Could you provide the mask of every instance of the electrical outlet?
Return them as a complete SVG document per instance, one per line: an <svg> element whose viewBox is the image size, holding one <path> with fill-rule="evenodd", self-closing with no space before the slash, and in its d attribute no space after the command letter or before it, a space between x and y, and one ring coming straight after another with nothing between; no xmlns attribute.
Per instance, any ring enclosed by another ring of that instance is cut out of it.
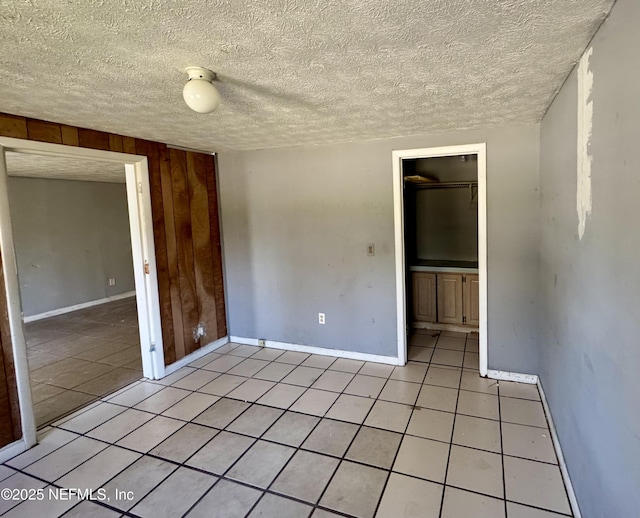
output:
<svg viewBox="0 0 640 518"><path fill-rule="evenodd" d="M258 342L258 346L261 347L265 347L266 345L266 340L264 339L259 339Z"/></svg>
<svg viewBox="0 0 640 518"><path fill-rule="evenodd" d="M109 286L115 286L116 284L116 279L114 278L109 278Z"/></svg>
<svg viewBox="0 0 640 518"><path fill-rule="evenodd" d="M318 316L318 320L319 324L325 324L325 314L323 313L319 313Z"/></svg>

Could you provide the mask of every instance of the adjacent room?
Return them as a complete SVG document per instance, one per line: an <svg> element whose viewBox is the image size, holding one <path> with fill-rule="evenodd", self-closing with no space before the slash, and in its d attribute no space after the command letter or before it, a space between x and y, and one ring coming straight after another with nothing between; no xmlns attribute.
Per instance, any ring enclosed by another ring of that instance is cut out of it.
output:
<svg viewBox="0 0 640 518"><path fill-rule="evenodd" d="M256 518L636 518L640 507L639 333L640 238L633 225L640 217L640 186L636 155L640 136L639 2L635 0L510 0L282 2L8 0L0 8L0 396L0 515L4 517ZM88 163L53 165L59 157L87 159Z"/></svg>

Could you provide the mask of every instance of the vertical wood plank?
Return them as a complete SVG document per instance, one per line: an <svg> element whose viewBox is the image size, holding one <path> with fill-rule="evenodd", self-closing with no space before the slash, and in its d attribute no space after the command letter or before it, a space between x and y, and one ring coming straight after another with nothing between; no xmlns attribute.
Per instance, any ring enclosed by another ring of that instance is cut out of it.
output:
<svg viewBox="0 0 640 518"><path fill-rule="evenodd" d="M221 242L221 233L219 217L218 197L216 175L215 158L209 154L205 159L205 176L207 184L208 205L209 213L213 267L214 281L214 294L216 309L216 317L218 328L218 339L227 335L226 316L224 293L224 287Z"/></svg>
<svg viewBox="0 0 640 518"><path fill-rule="evenodd" d="M62 138L60 125L58 124L42 121L31 119L27 119L27 123L28 139L31 140L40 141L58 144L62 144Z"/></svg>
<svg viewBox="0 0 640 518"><path fill-rule="evenodd" d="M171 308L170 290L167 259L163 201L162 194L160 166L160 147L165 145L136 139L136 153L148 156L148 162L154 241L161 318L163 345L166 364L174 363L175 359L175 345L173 341L173 320Z"/></svg>
<svg viewBox="0 0 640 518"><path fill-rule="evenodd" d="M198 323L198 311L194 269L193 247L191 223L189 187L187 174L186 153L180 150L170 149L170 158L174 215L180 289L180 295L182 306L183 333L185 346L185 353L189 354L199 348L199 343L194 340L193 333Z"/></svg>
<svg viewBox="0 0 640 518"><path fill-rule="evenodd" d="M109 151L109 134L102 132L90 129L78 128L78 134L79 146L81 147L104 150Z"/></svg>
<svg viewBox="0 0 640 518"><path fill-rule="evenodd" d="M7 137L27 139L28 137L26 118L8 114L0 114L0 135Z"/></svg>
<svg viewBox="0 0 640 518"><path fill-rule="evenodd" d="M79 146L78 133L78 128L71 126L61 125L61 130L62 144L66 145L75 146Z"/></svg>
<svg viewBox="0 0 640 518"><path fill-rule="evenodd" d="M108 135L109 139L109 147L110 151L119 152L123 152L123 141L121 135L110 134Z"/></svg>
<svg viewBox="0 0 640 518"><path fill-rule="evenodd" d="M132 154L136 154L136 139L129 137L124 136L123 138L122 136L123 146L123 152L126 153Z"/></svg>
<svg viewBox="0 0 640 518"><path fill-rule="evenodd" d="M174 336L173 335L174 350L171 354L174 361L185 356L185 340L179 277L178 258L173 202L171 168L169 151L164 145L160 150L160 168L165 230L168 275ZM166 350L165 357L170 353Z"/></svg>
<svg viewBox="0 0 640 518"><path fill-rule="evenodd" d="M212 250L211 245L211 232L209 216L209 202L207 188L206 169L205 165L206 155L199 153L187 152L187 169L189 185L191 225L194 257L194 272L198 306L199 322L203 324L206 334L200 341L201 345L212 342L218 338L218 332Z"/></svg>

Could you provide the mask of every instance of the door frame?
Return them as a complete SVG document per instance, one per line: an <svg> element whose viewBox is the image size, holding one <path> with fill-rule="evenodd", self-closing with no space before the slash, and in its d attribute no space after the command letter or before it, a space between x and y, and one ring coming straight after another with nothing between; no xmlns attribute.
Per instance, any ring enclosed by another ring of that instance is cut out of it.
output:
<svg viewBox="0 0 640 518"><path fill-rule="evenodd" d="M488 338L487 331L488 317L487 278L487 206L486 143L471 144L417 149L396 150L392 151L393 177L394 219L396 275L398 365L405 365L407 360L405 263L404 242L404 227L403 160L408 159L431 158L464 155L477 155L478 169L478 261L480 298L479 303L480 314L479 339L479 368L481 376L486 377L488 370Z"/></svg>
<svg viewBox="0 0 640 518"><path fill-rule="evenodd" d="M84 158L119 163L124 166L130 227L143 372L143 376L152 379L161 379L165 373L156 266L147 157L129 154L5 137L0 137L0 248L3 266L10 329L23 436L26 449L36 444L36 427L31 392L19 286L8 193L8 175L5 157L6 151L22 153L80 159Z"/></svg>

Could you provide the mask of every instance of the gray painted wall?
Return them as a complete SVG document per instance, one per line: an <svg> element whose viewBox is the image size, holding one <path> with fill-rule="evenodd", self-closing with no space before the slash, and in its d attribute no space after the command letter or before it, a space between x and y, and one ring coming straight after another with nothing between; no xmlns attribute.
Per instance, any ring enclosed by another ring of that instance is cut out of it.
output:
<svg viewBox="0 0 640 518"><path fill-rule="evenodd" d="M337 145L219 154L220 193L230 334L240 336L393 356L397 356L392 174L392 150L487 142L488 161L489 366L493 368L532 373L538 372L537 339L537 255L539 232L539 125L465 131ZM376 256L367 257L367 243L376 244ZM318 325L318 312L326 312L327 324Z"/></svg>
<svg viewBox="0 0 640 518"><path fill-rule="evenodd" d="M29 316L134 290L133 266L125 184L10 177L8 184L21 294L24 315ZM116 286L108 287L108 278L117 278Z"/></svg>
<svg viewBox="0 0 640 518"><path fill-rule="evenodd" d="M640 170L638 154L640 139L640 68L638 64L640 5L636 0L618 0L608 19L594 38L590 69L593 73L593 130L588 149L592 157L592 213L587 220L583 239L579 240L576 204L577 180L577 127L578 79L574 71L544 118L541 133L541 250L540 254L541 304L540 346L541 350L541 381L547 395L572 480L584 518L634 518L640 514L640 416L638 399L640 395L640 352L638 326L640 319L640 261Z"/></svg>

